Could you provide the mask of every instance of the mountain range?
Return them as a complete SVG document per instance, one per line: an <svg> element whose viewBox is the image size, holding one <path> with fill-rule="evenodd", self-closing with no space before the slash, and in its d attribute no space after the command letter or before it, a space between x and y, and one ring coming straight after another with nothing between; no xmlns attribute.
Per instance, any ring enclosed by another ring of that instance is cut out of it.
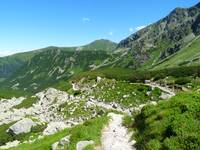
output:
<svg viewBox="0 0 200 150"><path fill-rule="evenodd" d="M175 150L195 150L200 149L200 114L200 7L200 3L190 8L176 8L169 15L155 23L151 24L126 38L118 43L103 39L96 40L86 45L71 47L62 47L52 46L0 58L0 150L62 150L66 149L71 150L136 150Z"/></svg>
<svg viewBox="0 0 200 150"><path fill-rule="evenodd" d="M200 44L200 2L198 4L190 8L175 8L169 15L155 23L154 23L135 33L118 43L115 43L104 39L95 41L85 46L73 47L55 47L53 46L41 49L0 58L0 77L1 85L7 88L29 90L40 90L64 79L68 79L74 75L83 72L107 67L112 68L120 67L121 68L128 68L134 70L157 70L165 68L169 68L187 66L194 66L200 64L200 50L199 52Z"/></svg>

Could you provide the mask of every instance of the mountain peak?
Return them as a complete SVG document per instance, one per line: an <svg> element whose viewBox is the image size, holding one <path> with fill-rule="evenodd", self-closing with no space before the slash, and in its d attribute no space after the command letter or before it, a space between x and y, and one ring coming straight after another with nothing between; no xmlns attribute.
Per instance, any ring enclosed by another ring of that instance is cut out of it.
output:
<svg viewBox="0 0 200 150"><path fill-rule="evenodd" d="M115 50L115 49L117 45L118 44L114 42L106 39L98 39L100 40L96 40L92 42L91 43L84 46L83 45L84 49L93 50L100 50L111 51Z"/></svg>
<svg viewBox="0 0 200 150"><path fill-rule="evenodd" d="M98 43L109 43L118 44L110 40L106 39L98 39L94 41L89 44Z"/></svg>
<svg viewBox="0 0 200 150"><path fill-rule="evenodd" d="M193 6L199 8L200 8L200 2L195 5Z"/></svg>

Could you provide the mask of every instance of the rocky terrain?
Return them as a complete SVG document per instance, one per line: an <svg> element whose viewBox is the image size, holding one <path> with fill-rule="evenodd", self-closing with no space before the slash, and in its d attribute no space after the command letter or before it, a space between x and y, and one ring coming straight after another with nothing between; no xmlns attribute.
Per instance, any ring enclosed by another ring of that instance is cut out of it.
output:
<svg viewBox="0 0 200 150"><path fill-rule="evenodd" d="M155 23L151 24L123 40L119 44L106 40L97 40L87 45L76 47L57 47L53 46L33 51L0 58L0 149L19 150L59 150L63 149L74 150L120 150L143 149L199 149L200 141L199 131L200 85L200 73L199 69L200 59L200 53L199 49L200 45L200 2L191 8L176 8L169 15Z"/></svg>
<svg viewBox="0 0 200 150"><path fill-rule="evenodd" d="M72 89L68 90L81 93L77 95L72 94L52 88L49 88L41 92L37 93L32 97L36 98L36 102L31 106L27 108L21 108L15 107L26 101L26 97L14 98L7 100L1 100L1 105L3 108L0 113L0 126L7 124L11 124L6 132L12 135L12 134L17 135L31 133L33 128L38 126L43 127L43 130L37 133L33 138L29 138L24 141L8 141L5 146L1 146L0 148L5 149L15 146L21 143L33 143L35 140L40 139L46 136L52 135L67 128L70 128L74 126L79 125L93 118L99 117L106 114L109 111L113 111L120 112L124 114L131 115L132 113L140 111L146 104L151 104L155 105L158 103L154 101L150 101L151 93L149 92L143 94L147 94L146 98L149 99L145 104L131 105L130 103L128 108L124 106L116 101L111 101L109 102L101 99L101 97L94 96L95 93L100 90L106 89L106 85L112 88L114 83L116 88L121 85L120 81L104 79L100 77L96 77L98 79L85 82L87 79L82 79L81 81L76 83L72 83ZM106 132L102 134L103 142L103 147L107 145L106 142L110 142L105 138L109 138L109 136L121 133L122 130L124 134L128 134L126 130L122 125L122 119L123 115L118 115L112 114L107 116L112 118L113 122L111 121L109 126L107 130L111 130L111 135L107 135ZM63 141L70 140L70 136L64 138L52 145L53 149L59 145ZM81 142L77 143L77 147L83 147L83 145L93 144L93 142ZM125 100L130 96L127 96L125 91L122 90L123 98ZM163 90L163 94L157 96L163 97L164 92L165 93L170 95L172 93ZM130 86L136 86L136 85L124 82L123 84L126 84ZM127 141L123 141L125 146L130 137L127 135ZM117 143L117 139L121 141L119 136L116 140L112 139ZM156 85L151 87L155 90ZM106 150L110 148L105 147ZM113 146L116 147L115 143ZM147 85L143 85L144 87Z"/></svg>
<svg viewBox="0 0 200 150"><path fill-rule="evenodd" d="M200 32L197 32L199 27L197 24L199 24L200 4L198 4L190 8L177 8L172 11L169 15L155 23L154 23L139 31L131 35L127 38L121 41L118 46L119 51L118 52L123 54L119 61L116 65L122 65L135 68L142 67L146 68L147 67L151 68L161 62L165 59L168 58L179 51L198 36Z"/></svg>

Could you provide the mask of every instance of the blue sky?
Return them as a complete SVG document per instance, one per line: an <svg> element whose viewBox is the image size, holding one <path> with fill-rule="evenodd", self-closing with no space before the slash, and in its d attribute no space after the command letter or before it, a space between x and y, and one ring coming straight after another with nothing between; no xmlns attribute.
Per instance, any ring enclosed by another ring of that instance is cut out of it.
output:
<svg viewBox="0 0 200 150"><path fill-rule="evenodd" d="M0 0L0 56L7 55L13 53L41 48L52 45L59 46L77 46L86 44L94 40L104 38L118 42L132 33L136 32L139 28L154 22L165 16L176 7L189 7L199 2L198 0Z"/></svg>

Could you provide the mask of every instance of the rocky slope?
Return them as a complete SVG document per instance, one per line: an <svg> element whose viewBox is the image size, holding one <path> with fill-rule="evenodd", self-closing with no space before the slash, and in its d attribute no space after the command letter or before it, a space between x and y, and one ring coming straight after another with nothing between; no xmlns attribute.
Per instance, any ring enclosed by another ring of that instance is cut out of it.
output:
<svg viewBox="0 0 200 150"><path fill-rule="evenodd" d="M5 134L5 139L3 135L0 138L0 145L3 145L0 148L5 149L19 144L34 143L35 140L39 140L49 135L53 135L58 132L63 130L83 123L94 118L105 116L108 112L113 111L120 112L129 115L142 109L147 104L156 105L156 102L153 97L157 97L157 99L162 96L162 92L157 92L156 87L152 87L145 85L132 84L127 82L105 79L99 77L95 80L91 80L83 79L77 83L73 83L72 88L65 92L53 88L49 88L32 96L35 100L29 105L25 102L31 100L26 98L28 97L15 98L8 100L0 100L0 106L3 108L0 112L0 134ZM117 116L116 121L120 120L119 125L119 131L123 130L124 134L127 134L126 129L122 125L122 116ZM119 92L118 95L121 100L115 100L114 91ZM84 139L87 140L77 143L78 147L87 141L88 139ZM130 95L135 94L135 99L130 100ZM144 95L144 99L137 99L140 95ZM127 86L128 90L123 91L123 86ZM127 143L130 137L127 135L127 139L123 142ZM97 95L102 91L102 95ZM105 92L109 88L109 92ZM135 88L135 92L131 90Z"/></svg>
<svg viewBox="0 0 200 150"><path fill-rule="evenodd" d="M155 23L150 25L143 29L133 34L127 38L121 41L118 46L118 54L121 54L118 59L119 60L112 65L116 66L120 66L134 68L151 68L161 61L171 56L179 51L199 35L200 31L199 25L200 9L200 3L190 8L177 8L170 13L169 15Z"/></svg>

